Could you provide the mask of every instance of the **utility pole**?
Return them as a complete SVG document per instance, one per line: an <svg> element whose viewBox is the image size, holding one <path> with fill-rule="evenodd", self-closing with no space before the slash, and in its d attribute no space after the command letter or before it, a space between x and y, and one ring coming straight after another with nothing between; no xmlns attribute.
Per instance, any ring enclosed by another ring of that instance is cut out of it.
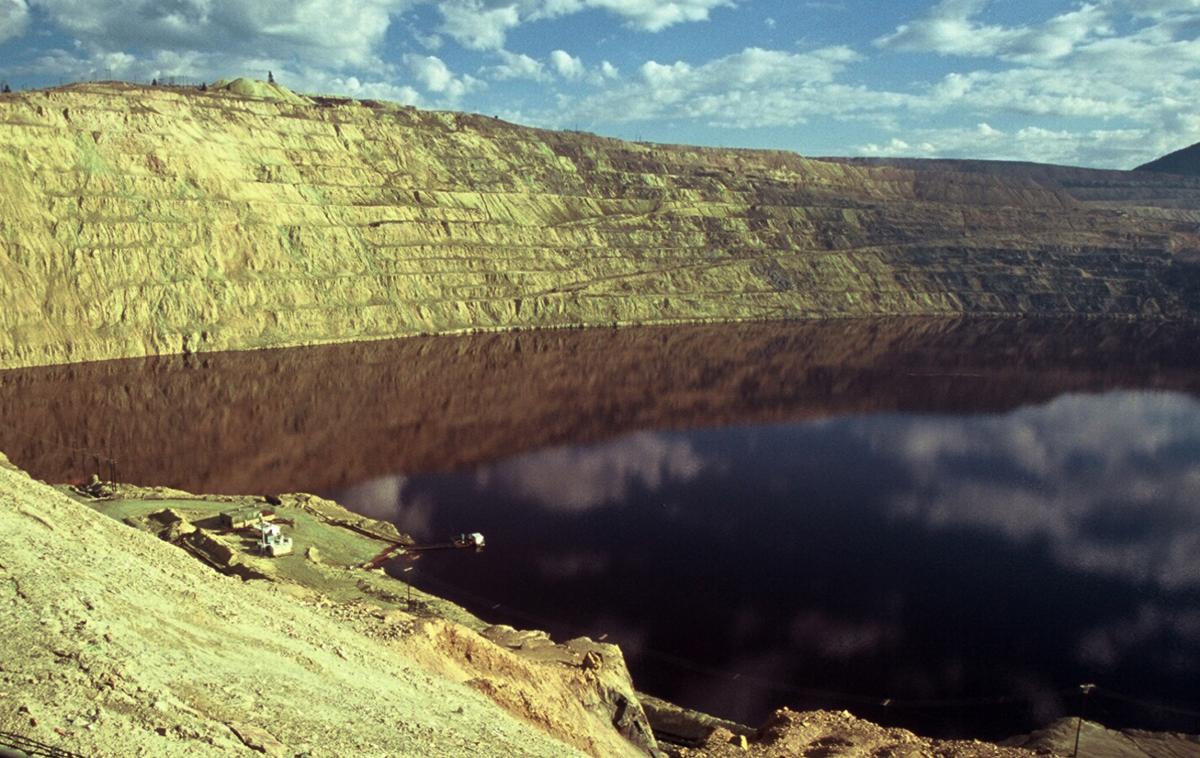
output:
<svg viewBox="0 0 1200 758"><path fill-rule="evenodd" d="M1081 697L1081 702L1080 713L1077 719L1077 728L1075 738L1074 749L1072 758L1077 758L1079 749L1080 736L1082 723L1085 715L1088 695L1096 688L1095 684L1088 683L1080 685Z"/></svg>

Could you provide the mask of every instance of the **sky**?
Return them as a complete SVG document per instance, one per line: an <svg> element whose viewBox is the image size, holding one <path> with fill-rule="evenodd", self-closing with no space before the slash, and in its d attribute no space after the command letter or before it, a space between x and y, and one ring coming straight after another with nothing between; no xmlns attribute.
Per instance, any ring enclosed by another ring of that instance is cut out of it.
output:
<svg viewBox="0 0 1200 758"><path fill-rule="evenodd" d="M939 0L236 0L0 0L0 78L20 89L93 79L210 81L239 76L266 78L267 72L295 91L392 100L422 107L480 112L524 124L650 141L785 149L812 156L835 155L988 158L1127 169L1200 140L1200 0Z"/></svg>

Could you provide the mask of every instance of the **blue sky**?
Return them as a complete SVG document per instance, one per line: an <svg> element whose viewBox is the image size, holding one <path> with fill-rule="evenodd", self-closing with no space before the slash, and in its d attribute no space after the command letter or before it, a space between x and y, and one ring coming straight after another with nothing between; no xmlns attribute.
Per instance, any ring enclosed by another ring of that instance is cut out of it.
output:
<svg viewBox="0 0 1200 758"><path fill-rule="evenodd" d="M158 0L0 0L0 76L19 88L98 78L145 80L174 76L198 81L243 75L265 78L267 70L295 90L396 100L424 107L475 111L533 125L664 142L780 148L811 155L882 155L995 158L1126 168L1200 140L1196 87L1200 74L1200 0L939 0L813 0Z"/></svg>

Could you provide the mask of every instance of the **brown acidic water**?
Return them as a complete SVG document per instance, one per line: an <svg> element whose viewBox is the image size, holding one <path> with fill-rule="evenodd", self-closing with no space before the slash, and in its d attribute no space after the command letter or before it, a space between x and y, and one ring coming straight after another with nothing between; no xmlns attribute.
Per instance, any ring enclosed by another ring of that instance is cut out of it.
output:
<svg viewBox="0 0 1200 758"><path fill-rule="evenodd" d="M115 460L122 479L213 492L317 491L425 540L476 530L488 536L484 553L428 554L407 577L492 621L545 629L559 638L585 634L621 643L640 690L716 714L756 724L774 707L832 707L932 734L994 736L1025 730L1077 709L1079 683L1091 682L1144 703L1093 696L1088 715L1109 724L1200 732L1194 685L1200 673L1200 334L1189 328L1098 323L891 320L510 334L96 364L0 373L0 448L41 479L64 480L84 477L96 458Z"/></svg>

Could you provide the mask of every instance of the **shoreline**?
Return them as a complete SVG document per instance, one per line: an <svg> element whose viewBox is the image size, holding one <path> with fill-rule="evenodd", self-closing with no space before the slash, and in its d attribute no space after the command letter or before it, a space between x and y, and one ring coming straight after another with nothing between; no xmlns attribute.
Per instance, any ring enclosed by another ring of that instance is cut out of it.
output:
<svg viewBox="0 0 1200 758"><path fill-rule="evenodd" d="M919 313L897 311L847 314L799 313L780 317L762 316L740 317L687 317L656 320L575 322L550 324L471 326L451 329L311 340L307 339L237 347L221 347L201 344L189 349L149 351L102 357L64 358L60 360L27 363L19 362L0 364L0 374L32 369L48 369L158 359L204 359L248 353L266 353L307 348L336 347L363 347L381 343L434 338L477 337L564 332L685 328L690 327L743 327L856 322L926 322L932 325L954 324L961 322L998 323L1018 323L1024 321L1126 325L1139 325L1151 328L1200 328L1200 316L1169 318L1122 313L1094 313L1066 311L1028 312L941 312Z"/></svg>
<svg viewBox="0 0 1200 758"><path fill-rule="evenodd" d="M335 503L305 494L272 495L273 506L262 496L203 496L172 490L95 482L88 492L66 486L42 489L63 499L55 508L86 507L121 532L136 529L154 540L206 546L215 560L203 562L167 544L195 568L188 573L215 574L213 568L241 577L228 586L229 593L263 587L298 604L323 610L344 630L396 642L394 653L414 651L413 638L444 642L422 653L424 669L445 673L473 660L489 659L489 676L465 681L513 717L592 755L629 753L680 756L766 755L797 746L831 744L920 749L941 756L1003 756L1032 755L1019 748L974 741L925 740L903 729L885 729L842 712L818 711L797 714L784 708L757 730L681 709L637 692L618 647L581 638L557 643L541 632L493 626L458 606L404 584L376 570L364 570L354 565L381 545L405 541L392 525L355 515ZM255 556L245 549L244 535L214 528L219 511L248 506L274 509L278 518L289 520L297 543L293 555L272 559ZM1058 749L1067 727L1059 722L1036 734L1008 741L1042 751ZM1095 745L1134 744L1128 735L1087 723L1084 734ZM1138 738L1189 748L1198 743L1194 737L1137 733ZM12 721L0 698L0 731ZM4 465L0 476L25 476L13 466ZM0 481L0 499L9 493L9 481ZM676 742L657 740L669 732L675 734ZM6 501L0 500L0 518L8 512ZM535 682L521 677L535 671ZM447 658L458 662L447 669Z"/></svg>

